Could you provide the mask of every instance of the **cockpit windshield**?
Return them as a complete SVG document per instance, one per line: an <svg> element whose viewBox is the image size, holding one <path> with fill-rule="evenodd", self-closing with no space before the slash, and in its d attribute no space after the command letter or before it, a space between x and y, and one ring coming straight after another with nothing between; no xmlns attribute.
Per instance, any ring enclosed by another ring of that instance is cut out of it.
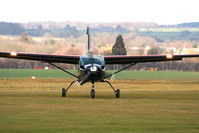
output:
<svg viewBox="0 0 199 133"><path fill-rule="evenodd" d="M85 56L81 56L80 59L80 65L84 66L88 64L98 64L103 66L105 64L104 59L104 57L96 55L89 56L87 55Z"/></svg>

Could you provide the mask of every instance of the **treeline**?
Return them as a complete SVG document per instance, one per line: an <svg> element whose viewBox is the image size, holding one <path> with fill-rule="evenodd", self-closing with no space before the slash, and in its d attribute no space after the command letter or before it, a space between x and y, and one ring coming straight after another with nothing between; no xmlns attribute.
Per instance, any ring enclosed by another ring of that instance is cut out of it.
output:
<svg viewBox="0 0 199 133"><path fill-rule="evenodd" d="M161 25L161 27L165 27L176 28L199 28L199 22L190 22L188 23L184 23L172 25Z"/></svg>
<svg viewBox="0 0 199 133"><path fill-rule="evenodd" d="M54 27L46 28L42 25L38 25L33 28L27 29L24 28L22 24L16 23L12 23L0 22L0 34L3 35L19 35L26 34L32 36L38 36L36 37L43 36L50 35L50 36L63 38L68 37L78 37L82 36L85 32L85 28L83 29L78 29L77 27L68 25L68 24L62 28L56 28L58 27L52 28ZM100 32L118 33L126 33L130 32L128 30L124 28L119 25L116 26L116 27L100 25L99 27L95 28L92 29L92 32L97 32L102 33Z"/></svg>
<svg viewBox="0 0 199 133"><path fill-rule="evenodd" d="M192 71L199 72L199 63L195 63L183 62L157 62L159 63L155 62L157 63L143 63L137 64L130 69L139 70L147 70L149 68L155 68L159 71L165 71L169 70L174 71Z"/></svg>
<svg viewBox="0 0 199 133"><path fill-rule="evenodd" d="M67 25L63 28L55 29L43 29L42 26L40 28L36 29L28 29L26 30L26 34L33 36L46 36L44 35L49 34L54 37L79 37L85 34L85 29L78 29L74 26ZM97 28L92 28L92 32L94 33L96 32L100 33L104 32L113 33L129 33L129 31L124 28L123 28L120 26L119 25L116 27L115 28L110 26L102 26L104 25L101 26Z"/></svg>
<svg viewBox="0 0 199 133"><path fill-rule="evenodd" d="M153 28L158 27L158 25L157 23L145 22L115 22L111 23L99 22L77 22L73 21L59 22L55 22L51 21L53 22L33 22L25 23L22 25L26 28L24 29L36 29L41 26L45 29L61 29L65 27L67 25L74 26L78 29L85 29L88 25L93 28L97 28L102 26L116 28L118 25L128 30L133 30L141 28Z"/></svg>
<svg viewBox="0 0 199 133"><path fill-rule="evenodd" d="M15 23L0 22L0 35L19 35L26 34L32 36L45 36L47 34L56 37L69 37L73 36L74 37L78 37L82 35L83 34L82 31L77 30L76 27L67 25L64 28L60 29L44 29L40 24L37 28L33 29L25 29L23 26L23 24Z"/></svg>
<svg viewBox="0 0 199 133"><path fill-rule="evenodd" d="M128 69L131 70L148 70L149 68L153 68L159 71L192 71L199 72L199 63L195 63L175 62L158 62L154 63L143 63L137 64ZM24 69L33 69L39 67L44 67L48 66L52 67L52 66L46 63L44 63L33 61L28 61L11 59L9 60L0 60L0 68L7 68ZM122 68L126 65L107 65L106 68L108 70L117 70ZM58 64L62 67L66 69L73 69L74 67L78 68L77 67L76 65L64 64Z"/></svg>
<svg viewBox="0 0 199 133"><path fill-rule="evenodd" d="M92 31L95 32L102 32L117 33L129 33L130 31L124 28L119 25L115 26L117 27L105 26L102 25L97 28L93 28Z"/></svg>
<svg viewBox="0 0 199 133"><path fill-rule="evenodd" d="M63 28L57 29L45 29L41 27L43 26L40 26L36 29L27 29L25 33L28 35L33 36L42 36L49 35L55 37L63 37L61 38L70 37L81 37L79 36L83 35L84 32L81 30L76 30L78 29L74 26L67 25Z"/></svg>
<svg viewBox="0 0 199 133"><path fill-rule="evenodd" d="M21 24L17 23L12 23L0 22L0 34L3 35L20 35L26 31L25 29Z"/></svg>
<svg viewBox="0 0 199 133"><path fill-rule="evenodd" d="M141 22L139 23L134 22L130 23L131 22L121 23L84 23L78 22L80 23L74 22L51 22L25 23L27 24L18 23L0 22L0 34L3 35L17 35L26 34L32 36L41 36L50 35L54 37L59 37L63 38L68 37L78 37L82 36L85 32L85 28L88 24L92 27L92 31L100 33L104 32L111 33L118 33L123 34L125 33L136 32L137 35L142 36L147 36L152 37L161 42L163 41L172 40L185 40L198 41L199 39L199 33L197 32L184 31L176 32L152 32L154 31L141 32L137 29L144 28L151 30L149 29L152 28L199 28L199 22L195 22L185 23L174 25L158 25L154 23Z"/></svg>

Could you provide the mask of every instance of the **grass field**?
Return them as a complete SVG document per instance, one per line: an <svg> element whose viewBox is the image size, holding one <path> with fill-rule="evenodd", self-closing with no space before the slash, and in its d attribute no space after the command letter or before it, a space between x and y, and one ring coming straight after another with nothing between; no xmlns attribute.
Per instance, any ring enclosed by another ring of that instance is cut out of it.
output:
<svg viewBox="0 0 199 133"><path fill-rule="evenodd" d="M119 80L114 80L113 85L121 90L121 98L117 100L109 86L103 83L96 83L95 87L96 91L96 99L90 99L90 83L86 84L83 86L73 85L66 98L61 98L61 88L67 86L73 79L60 72L64 76L60 76L58 70L44 71L46 70L13 70L1 69L0 72L1 76L0 83L0 133L42 133L46 132L53 133L108 133L133 133L199 133L199 74L190 72L141 72L125 71L118 76ZM34 80L27 78L30 76L35 76L39 77ZM134 78L138 75L138 79ZM130 79L122 79L127 77ZM66 76L66 79L62 78Z"/></svg>
<svg viewBox="0 0 199 133"><path fill-rule="evenodd" d="M187 72L169 71L133 71L129 70L127 71L122 71L122 72L117 74L115 78L118 79L199 79L199 72ZM20 78L26 78L26 79L32 76L34 76L38 78L73 78L73 77L65 73L60 70L54 69L49 70L45 70L41 69L42 70L32 69L0 69L0 78L15 78L13 79ZM71 72L75 74L77 73L76 70L68 70ZM109 71L107 72L111 73L114 71Z"/></svg>
<svg viewBox="0 0 199 133"><path fill-rule="evenodd" d="M38 79L34 80L28 79L0 79L0 132L5 133L11 133L15 132L24 133L30 133L34 132L41 133L45 132L54 133L68 132L71 133L116 133L133 133L131 132L140 133L187 133L199 133L199 79L189 80L191 79L166 79L154 80L150 79L140 80L118 80L113 83L116 87L121 89L121 98L117 100L109 87L103 83L96 83L96 99L91 99L89 95L90 87L90 83L80 87L76 85L73 86L66 97L62 98L60 93L61 87L68 85L71 79Z"/></svg>

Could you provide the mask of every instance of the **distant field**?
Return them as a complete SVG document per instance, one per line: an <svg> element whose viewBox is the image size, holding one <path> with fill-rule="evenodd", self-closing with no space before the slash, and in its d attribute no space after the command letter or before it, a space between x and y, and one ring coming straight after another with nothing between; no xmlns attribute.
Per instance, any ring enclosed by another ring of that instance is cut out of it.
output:
<svg viewBox="0 0 199 133"><path fill-rule="evenodd" d="M61 96L61 88L66 86L70 83L71 79L62 79L38 79L34 80L28 79L0 79L0 132L3 133L55 133L132 133L199 133L199 79L182 79L178 80L168 79L159 79L153 80L149 79L139 80L118 80L112 83L114 86L121 89L121 98L117 100L109 86L103 83L96 83L96 99L91 99L89 94L91 85L87 84L79 87L75 84L68 93L67 97L63 98Z"/></svg>
<svg viewBox="0 0 199 133"><path fill-rule="evenodd" d="M148 29L145 28L141 29L137 32L137 35L142 36L147 36L154 37L160 41L161 39L161 41L170 40L189 40L198 39L199 33L199 28L146 28Z"/></svg>
<svg viewBox="0 0 199 133"><path fill-rule="evenodd" d="M195 32L199 32L199 28L142 28L138 31L143 32L180 32L184 31Z"/></svg>
<svg viewBox="0 0 199 133"><path fill-rule="evenodd" d="M174 40L189 40L194 38L197 39L199 35L199 32L189 32L188 35L183 35L183 33L181 32L173 32L175 31L169 32L157 32L159 31L150 32L140 31L142 32L138 32L136 33L140 36L144 36L155 37L157 39L159 39L163 41L164 39L164 41L167 40L171 40L169 41Z"/></svg>
<svg viewBox="0 0 199 133"><path fill-rule="evenodd" d="M124 71L120 73L115 76L116 79L199 79L199 72L186 72L168 71L135 71L127 70L129 71ZM49 70L45 70L27 69L0 69L0 78L24 78L26 79L32 76L34 76L38 78L73 78L73 77L65 73L60 70L55 69ZM68 70L71 72L75 74L76 74L76 70ZM112 71L108 71L108 73L114 72Z"/></svg>

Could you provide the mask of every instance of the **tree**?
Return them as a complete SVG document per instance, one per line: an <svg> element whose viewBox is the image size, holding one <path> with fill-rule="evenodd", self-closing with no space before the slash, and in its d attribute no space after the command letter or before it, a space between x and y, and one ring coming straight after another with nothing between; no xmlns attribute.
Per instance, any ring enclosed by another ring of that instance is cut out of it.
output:
<svg viewBox="0 0 199 133"><path fill-rule="evenodd" d="M20 41L24 42L25 43L33 43L33 41L31 37L26 34L22 34L20 37Z"/></svg>
<svg viewBox="0 0 199 133"><path fill-rule="evenodd" d="M25 28L20 25L22 24L14 23L0 22L0 34L7 35L19 35L25 32Z"/></svg>
<svg viewBox="0 0 199 133"><path fill-rule="evenodd" d="M149 49L147 53L149 55L161 54L163 50L164 49L161 49L157 47L153 47Z"/></svg>
<svg viewBox="0 0 199 133"><path fill-rule="evenodd" d="M193 44L192 47L193 48L197 48L198 47L197 44Z"/></svg>
<svg viewBox="0 0 199 133"><path fill-rule="evenodd" d="M116 39L115 45L113 45L112 50L112 55L126 55L127 54L124 42L123 43L123 39L122 35L118 35L118 37Z"/></svg>

